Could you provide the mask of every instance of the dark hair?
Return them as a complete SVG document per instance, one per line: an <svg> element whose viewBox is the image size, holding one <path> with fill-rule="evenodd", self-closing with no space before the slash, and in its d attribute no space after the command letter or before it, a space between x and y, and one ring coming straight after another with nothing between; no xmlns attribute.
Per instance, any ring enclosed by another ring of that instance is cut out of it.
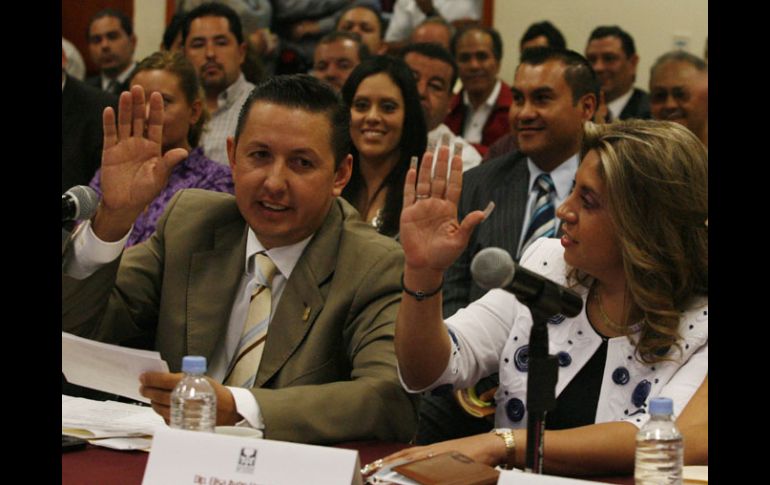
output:
<svg viewBox="0 0 770 485"><path fill-rule="evenodd" d="M234 137L236 145L254 103L258 101L272 103L285 107L299 109L313 113L322 113L328 118L332 135L330 141L335 159L335 170L350 152L349 129L349 122L350 116L349 109L341 100L338 94L326 84L307 74L291 74L270 77L258 84L251 92L241 108ZM292 136L289 132L285 136Z"/></svg>
<svg viewBox="0 0 770 485"><path fill-rule="evenodd" d="M416 53L432 59L438 60L450 65L452 69L452 77L447 89L451 91L457 79L458 73L457 64L449 51L448 51L440 45L435 43L417 43L413 44L408 44L401 52L401 58L405 58L408 53Z"/></svg>
<svg viewBox="0 0 770 485"><path fill-rule="evenodd" d="M99 11L90 19L86 33L87 40L90 35L90 29L92 25L96 20L107 17L113 17L119 20L122 30L130 37L133 33L132 23L128 16L122 11L112 8L106 8Z"/></svg>
<svg viewBox="0 0 770 485"><path fill-rule="evenodd" d="M403 198L403 186L412 156L417 156L419 161L426 147L427 139L427 129L414 76L408 66L403 60L389 56L373 56L357 66L351 73L342 89L342 96L349 112L359 86L366 78L384 72L399 88L404 101L404 123L399 144L400 148L400 160L383 182L383 186L387 189L386 199L381 218L381 224L378 228L379 232L392 236L398 234ZM354 159L352 175L350 181L343 191L342 196L354 205L365 188L359 166L360 156L357 147L351 144L351 153Z"/></svg>
<svg viewBox="0 0 770 485"><path fill-rule="evenodd" d="M491 37L492 41L492 48L493 54L498 61L502 60L503 50L502 40L498 31L494 28L476 24L471 24L473 25L467 26L455 34L455 35L452 39L451 46L452 54L457 57L457 45L459 41L464 35L473 31L479 31L485 33Z"/></svg>
<svg viewBox="0 0 770 485"><path fill-rule="evenodd" d="M340 21L348 11L361 8L368 10L374 14L378 22L380 29L380 39L384 38L386 27L384 20L381 15L380 11L373 6L369 4L363 4L353 3L341 11L338 16L335 23L335 30L339 30L339 25Z"/></svg>
<svg viewBox="0 0 770 485"><path fill-rule="evenodd" d="M650 79L652 79L657 69L662 65L668 62L674 61L687 63L691 65L700 72L707 71L708 68L706 62L698 57L683 50L675 50L661 55L654 63L650 69Z"/></svg>
<svg viewBox="0 0 770 485"><path fill-rule="evenodd" d="M580 99L587 94L593 94L598 101L600 85L593 69L585 57L572 50L560 49L539 46L526 49L522 52L520 65L527 64L536 66L552 60L558 60L565 64L566 68L564 72L564 77L566 82L572 91L573 103L577 104Z"/></svg>
<svg viewBox="0 0 770 485"><path fill-rule="evenodd" d="M140 71L161 70L169 72L177 77L180 88L189 106L197 100L201 102L201 115L196 123L190 127L187 137L190 146L194 148L198 146L205 124L209 118L209 114L206 108L205 100L197 72L189 60L180 53L168 51L160 51L152 54L139 62L131 76L132 81Z"/></svg>
<svg viewBox="0 0 770 485"><path fill-rule="evenodd" d="M334 43L339 40L350 40L356 43L358 51L359 62L364 60L370 56L370 52L367 45L362 40L360 35L355 32L341 31L335 30L325 35L318 41L317 45Z"/></svg>
<svg viewBox="0 0 770 485"><path fill-rule="evenodd" d="M548 46L553 48L566 49L566 42L561 32L553 24L546 20L531 24L523 35L519 43L520 46L526 42L541 36L545 37L548 42Z"/></svg>
<svg viewBox="0 0 770 485"><path fill-rule="evenodd" d="M589 44L593 40L604 38L610 36L618 37L620 39L623 51L628 59L636 53L635 44L633 38L625 31L618 26L599 26L592 31L588 40Z"/></svg>
<svg viewBox="0 0 770 485"><path fill-rule="evenodd" d="M179 13L175 13L172 17L164 31L163 35L162 44L166 50L170 50L176 37L180 32L182 28L184 21L184 15Z"/></svg>
<svg viewBox="0 0 770 485"><path fill-rule="evenodd" d="M240 18L234 10L225 4L219 3L204 3L191 10L185 15L182 30L182 39L184 44L189 34L192 21L198 18L211 16L214 17L225 17L228 21L230 32L234 35L239 45L244 41Z"/></svg>
<svg viewBox="0 0 770 485"><path fill-rule="evenodd" d="M420 27L424 25L430 24L434 24L442 26L446 28L449 34L450 42L456 31L455 27L442 17L438 15L434 15L429 17L428 17L418 24L412 31L412 33Z"/></svg>

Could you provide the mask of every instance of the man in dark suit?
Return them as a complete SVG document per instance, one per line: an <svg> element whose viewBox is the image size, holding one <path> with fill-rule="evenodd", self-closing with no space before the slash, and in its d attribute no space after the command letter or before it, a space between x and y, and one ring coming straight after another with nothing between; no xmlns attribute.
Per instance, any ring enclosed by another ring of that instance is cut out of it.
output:
<svg viewBox="0 0 770 485"><path fill-rule="evenodd" d="M639 56L636 52L634 40L629 34L617 26L600 26L593 30L589 38L585 54L601 82L601 89L604 99L602 104L606 106L605 121L634 118L647 119L651 118L649 96L645 91L634 87ZM604 106L600 106L599 111L605 111Z"/></svg>
<svg viewBox="0 0 770 485"><path fill-rule="evenodd" d="M510 122L517 139L519 150L486 162L466 172L463 178L463 188L458 210L460 221L467 213L486 207L489 202L495 202L494 210L485 222L476 228L465 251L446 272L443 293L443 312L445 319L486 293L471 280L470 263L478 251L487 247L502 247L518 260L528 245L538 236L555 237L560 225L554 210L570 194L578 164L578 156L584 123L593 117L597 105L598 86L597 77L584 57L574 52L546 47L533 47L523 51L512 88L513 102L510 112ZM481 432L492 428L486 420L472 419L457 406L454 395L423 398L421 406L417 438L417 443L429 443ZM541 192L539 180L549 180L550 191ZM497 384L481 381L479 392ZM549 203L540 207L537 202L543 197ZM540 219L539 213L550 214L544 219Z"/></svg>
<svg viewBox="0 0 770 485"><path fill-rule="evenodd" d="M89 51L93 62L100 70L99 74L86 79L86 83L101 90L117 95L129 88L128 84L130 80L131 74L136 65L133 59L137 39L133 31L131 20L123 12L108 7L96 13L89 23L87 35Z"/></svg>
<svg viewBox="0 0 770 485"><path fill-rule="evenodd" d="M353 169L348 137L349 112L331 88L309 75L271 77L250 94L227 148L235 186L235 196L191 190L181 191L170 203L152 238L119 254L134 219L162 188L172 167L186 155L183 150L170 150L161 157L163 105L159 92L151 95L147 135L143 110L135 110L115 123L114 113L107 114L102 171L103 200L94 218L80 227L64 258L62 328L96 340L118 343L148 338L173 370L178 372L183 355L200 354L209 360L208 374L217 394L218 424L246 424L263 431L265 438L316 443L372 439L409 441L416 425L414 404L398 381L393 343L394 323L401 295L400 276L404 256L398 243L377 233L339 196ZM171 391L181 377L180 373L144 373L140 392L151 400L154 409L168 420ZM248 370L248 385L230 383L229 375L241 373L252 347L240 345L248 334L252 313L265 312L266 339L254 345L262 354ZM138 86L120 99L121 114L144 102L144 91ZM266 288L271 294L266 308L256 309L249 300ZM267 276L260 261L272 262L275 276Z"/></svg>
<svg viewBox="0 0 770 485"><path fill-rule="evenodd" d="M65 73L66 57L62 49L62 193L77 185L88 185L99 165L101 160L102 142L102 113L105 107L110 106L117 107L117 97L87 85Z"/></svg>

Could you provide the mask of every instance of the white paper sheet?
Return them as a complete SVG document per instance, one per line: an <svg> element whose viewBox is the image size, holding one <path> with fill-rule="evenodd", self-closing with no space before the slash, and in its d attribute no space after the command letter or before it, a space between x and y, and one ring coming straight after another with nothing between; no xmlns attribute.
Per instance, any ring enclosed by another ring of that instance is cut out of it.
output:
<svg viewBox="0 0 770 485"><path fill-rule="evenodd" d="M87 439L104 438L150 436L158 429L167 427L162 417L149 407L111 401L99 401L62 395L62 433Z"/></svg>
<svg viewBox="0 0 770 485"><path fill-rule="evenodd" d="M134 349L93 341L62 332L62 370L68 382L90 388L131 398L146 403L151 402L139 393L139 375L146 371L168 372L168 364L160 358L159 352Z"/></svg>

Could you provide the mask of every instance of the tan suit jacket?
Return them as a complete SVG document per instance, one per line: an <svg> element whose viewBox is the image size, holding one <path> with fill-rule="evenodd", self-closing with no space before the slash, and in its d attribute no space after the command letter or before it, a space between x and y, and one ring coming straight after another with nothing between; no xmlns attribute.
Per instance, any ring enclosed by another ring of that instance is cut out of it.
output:
<svg viewBox="0 0 770 485"><path fill-rule="evenodd" d="M399 244L379 234L361 220L351 205L337 198L323 224L304 251L286 285L270 325L268 337L253 392L264 417L266 438L313 443L325 443L370 439L409 441L416 425L415 401L399 386L393 344L394 324L401 293L399 281L404 258ZM171 201L152 238L125 251L119 260L105 266L81 282L63 274L62 328L66 331L97 340L132 345L139 341L151 342L173 370L178 372L183 355L194 354L211 358L216 346L223 340L245 261L247 227L231 195L192 189L180 191Z"/></svg>

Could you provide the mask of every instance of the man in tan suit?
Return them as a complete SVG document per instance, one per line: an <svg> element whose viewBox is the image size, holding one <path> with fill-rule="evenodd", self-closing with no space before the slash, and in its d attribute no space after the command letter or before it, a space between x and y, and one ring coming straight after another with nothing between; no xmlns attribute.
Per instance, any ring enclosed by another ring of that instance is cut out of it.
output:
<svg viewBox="0 0 770 485"><path fill-rule="evenodd" d="M66 256L63 272L63 329L93 339L123 344L149 339L174 371L179 371L182 355L205 355L218 400L217 423L247 425L263 430L266 438L313 443L371 439L408 441L415 429L415 405L399 385L392 342L395 318L400 299L400 270L404 257L398 244L372 230L339 195L350 176L352 161L347 148L348 113L333 91L308 75L272 78L256 88L247 101L233 138L228 139L228 153L235 183L235 196L192 190L177 193L149 241L121 252L123 241L135 218L163 187L170 171L186 154L175 149L161 156L163 101L157 92L150 95L148 120L144 119L144 92L137 86L121 96L117 127L113 111L106 110L102 184L105 196L95 217L78 229ZM278 269L272 280L272 301L266 343L251 389L220 385L233 365L255 277L253 258L258 252L267 255ZM142 376L141 394L151 399L153 408L168 420L170 394L181 373L147 373Z"/></svg>

